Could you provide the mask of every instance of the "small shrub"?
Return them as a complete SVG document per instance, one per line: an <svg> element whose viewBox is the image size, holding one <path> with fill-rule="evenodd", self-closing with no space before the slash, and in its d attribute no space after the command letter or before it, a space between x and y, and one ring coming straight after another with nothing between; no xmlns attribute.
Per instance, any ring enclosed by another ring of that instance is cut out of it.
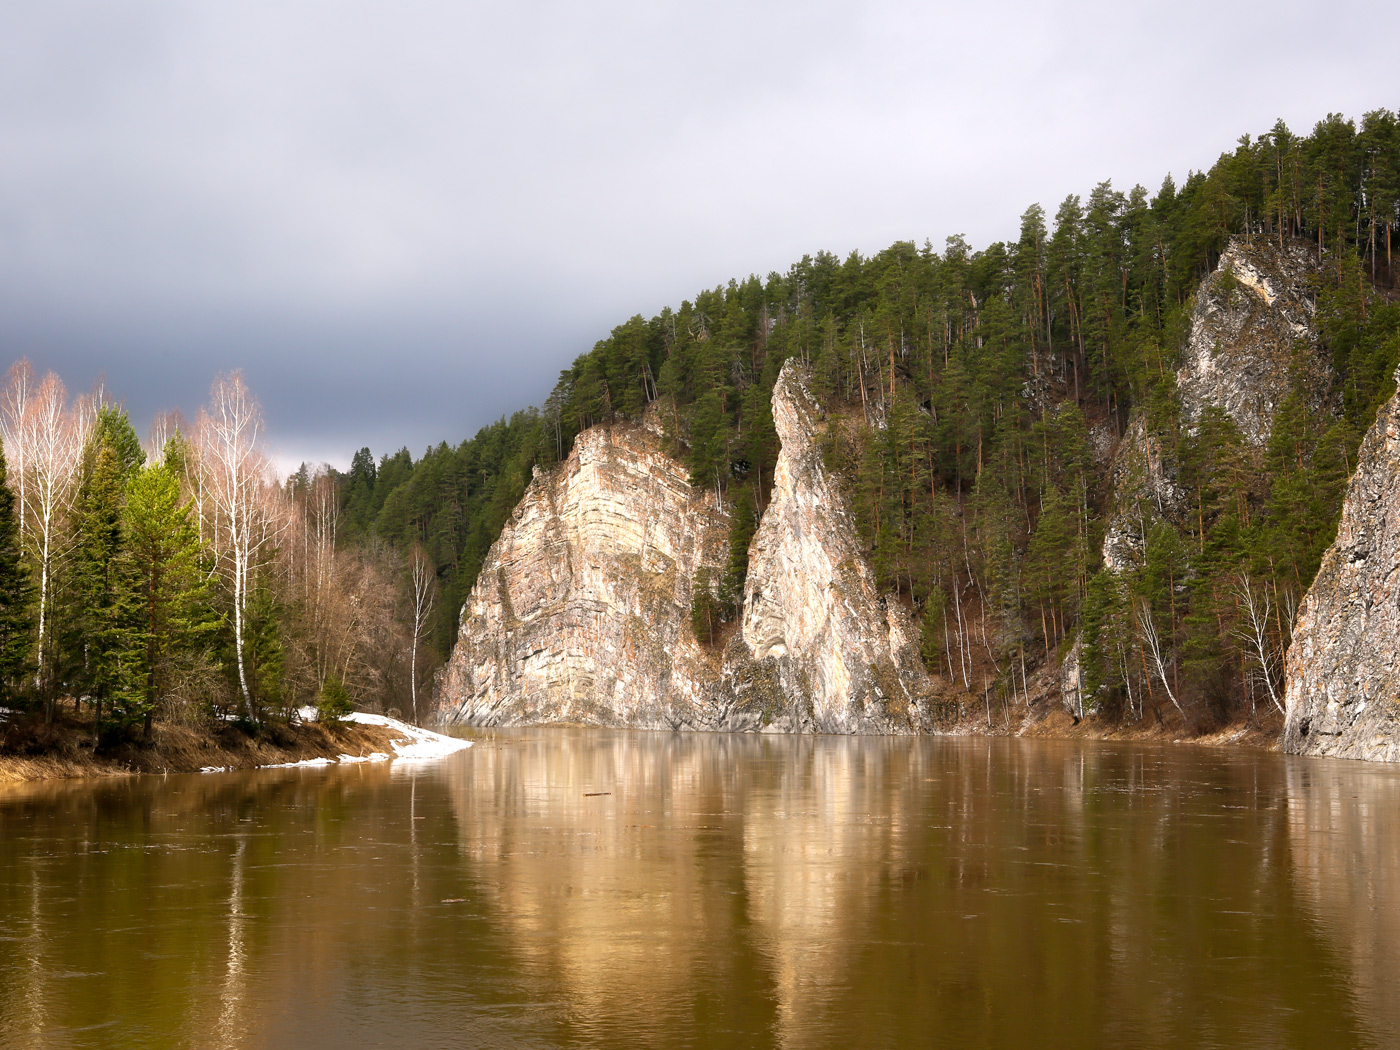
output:
<svg viewBox="0 0 1400 1050"><path fill-rule="evenodd" d="M319 694L316 706L319 720L323 723L339 721L353 712L354 708L344 684L339 677L331 676L326 680Z"/></svg>

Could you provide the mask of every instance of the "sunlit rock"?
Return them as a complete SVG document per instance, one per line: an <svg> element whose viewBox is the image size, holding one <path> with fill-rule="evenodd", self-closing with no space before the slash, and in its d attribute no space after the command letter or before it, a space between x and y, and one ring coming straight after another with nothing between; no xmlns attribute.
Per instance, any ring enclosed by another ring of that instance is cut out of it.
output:
<svg viewBox="0 0 1400 1050"><path fill-rule="evenodd" d="M490 553L463 611L458 642L440 683L438 719L449 724L502 725L560 721L659 728L849 732L917 731L932 686L919 658L916 633L900 603L881 594L862 551L847 504L822 464L817 441L822 416L795 363L788 362L775 387L772 410L782 445L770 502L753 539L740 623L723 655L697 642L691 627L692 588L704 569L718 577L727 553L729 513L711 491L691 488L685 466L664 452L658 431L641 426L596 427L580 435L566 462L536 477Z"/></svg>
<svg viewBox="0 0 1400 1050"><path fill-rule="evenodd" d="M882 594L860 546L855 524L843 495L823 465L818 440L823 413L807 388L803 371L791 359L784 367L773 390L773 419L782 445L775 472L772 497L751 546L741 631L726 655L726 685L741 703L774 727L832 732L912 730L920 725L923 704L933 690L918 653L917 634L900 602Z"/></svg>
<svg viewBox="0 0 1400 1050"><path fill-rule="evenodd" d="M558 721L664 728L696 721L704 692L717 677L719 658L699 645L689 626L692 583L701 567L721 567L730 517L711 492L691 488L685 467L663 451L659 432L643 426L594 427L579 436L568 459L550 471L538 473L487 557L462 614L459 638L439 688L440 719L447 724L503 725Z"/></svg>

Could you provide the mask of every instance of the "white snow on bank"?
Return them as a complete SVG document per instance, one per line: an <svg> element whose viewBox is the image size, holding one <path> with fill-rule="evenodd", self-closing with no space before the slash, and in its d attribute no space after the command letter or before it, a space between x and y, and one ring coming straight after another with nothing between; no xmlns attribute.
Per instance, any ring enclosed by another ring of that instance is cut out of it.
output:
<svg viewBox="0 0 1400 1050"><path fill-rule="evenodd" d="M410 760L429 760L445 757L471 747L473 742L429 731L389 717L361 712L352 712L343 721L386 727L407 739L391 739L390 744L394 751L393 755L377 752L366 756L340 755L337 759L321 758L257 767L264 768L322 767L328 765L387 761L394 758ZM316 721L315 708L305 707L298 712L303 721ZM203 767L200 772L212 773L228 771L223 767Z"/></svg>
<svg viewBox="0 0 1400 1050"><path fill-rule="evenodd" d="M407 741L390 740L396 757L402 759L430 759L441 758L473 746L471 741L448 736L414 726L389 717L361 712L354 712L345 720L359 723L383 726L409 737Z"/></svg>

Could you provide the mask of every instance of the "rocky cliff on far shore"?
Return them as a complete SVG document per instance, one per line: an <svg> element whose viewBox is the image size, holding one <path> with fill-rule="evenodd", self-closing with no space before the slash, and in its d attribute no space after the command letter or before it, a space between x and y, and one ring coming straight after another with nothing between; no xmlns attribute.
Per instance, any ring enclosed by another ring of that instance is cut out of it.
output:
<svg viewBox="0 0 1400 1050"><path fill-rule="evenodd" d="M1301 605L1287 658L1286 725L1282 748L1290 753L1400 762L1400 397L1399 393L1382 408L1362 444L1343 507L1336 540L1325 554L1313 584Z"/></svg>
<svg viewBox="0 0 1400 1050"><path fill-rule="evenodd" d="M795 362L788 362L775 388L772 411L782 444L772 496L753 539L739 629L722 655L696 641L689 615L696 581L721 574L730 514L710 490L691 488L684 465L665 453L658 430L633 424L594 428L580 435L568 459L550 472L538 474L486 561L463 611L459 639L438 690L438 720L447 724L496 725L560 722L657 728L849 732L905 732L920 729L933 686L918 657L914 631L901 607L879 593L842 497L824 469L815 439L822 417Z"/></svg>

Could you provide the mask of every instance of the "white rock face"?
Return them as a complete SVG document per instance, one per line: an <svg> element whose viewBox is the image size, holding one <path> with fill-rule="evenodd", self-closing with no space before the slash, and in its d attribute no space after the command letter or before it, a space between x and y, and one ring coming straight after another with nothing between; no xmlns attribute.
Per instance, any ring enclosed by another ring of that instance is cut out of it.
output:
<svg viewBox="0 0 1400 1050"><path fill-rule="evenodd" d="M1287 659L1286 723L1282 749L1292 753L1400 762L1400 398L1398 394L1383 407L1363 442L1343 506L1337 538L1325 554L1315 580L1300 607Z"/></svg>
<svg viewBox="0 0 1400 1050"><path fill-rule="evenodd" d="M439 718L447 724L502 725L562 721L660 728L702 722L703 697L718 674L718 658L698 645L689 626L691 583L701 566L721 566L729 522L727 509L716 508L713 494L691 488L685 468L662 451L659 434L642 426L595 427L579 436L568 459L548 473L538 473L490 553L463 611L459 639L439 687Z"/></svg>
<svg viewBox="0 0 1400 1050"><path fill-rule="evenodd" d="M788 362L775 383L772 414L782 447L775 471L773 494L751 546L741 634L726 655L726 682L746 710L760 709L770 725L788 729L814 729L825 732L908 731L919 728L932 687L918 653L916 632L900 604L880 594L861 547L845 499L825 470L817 442L822 414L794 360Z"/></svg>
<svg viewBox="0 0 1400 1050"><path fill-rule="evenodd" d="M1248 444L1261 450L1267 442L1276 408L1289 392L1291 371L1296 367L1310 402L1320 404L1329 386L1329 374L1318 353L1309 280L1316 271L1315 255L1309 245L1295 244L1282 248L1272 243L1233 240L1222 255L1213 274L1203 282L1197 294L1190 334L1177 378L1182 407L1188 423L1195 424L1208 406L1220 407L1234 420Z"/></svg>
<svg viewBox="0 0 1400 1050"><path fill-rule="evenodd" d="M463 612L459 640L439 685L438 718L448 724L503 725L561 721L658 728L849 732L908 732L923 727L932 686L918 655L915 633L901 606L879 594L843 498L822 465L816 441L821 415L794 363L779 376L772 404L781 447L772 496L752 543L740 627L723 656L698 644L690 627L691 585L702 567L720 573L726 553L730 517L709 492L691 489L684 466L664 453L657 432L637 426L598 427L580 435L567 462L535 480L488 556Z"/></svg>

